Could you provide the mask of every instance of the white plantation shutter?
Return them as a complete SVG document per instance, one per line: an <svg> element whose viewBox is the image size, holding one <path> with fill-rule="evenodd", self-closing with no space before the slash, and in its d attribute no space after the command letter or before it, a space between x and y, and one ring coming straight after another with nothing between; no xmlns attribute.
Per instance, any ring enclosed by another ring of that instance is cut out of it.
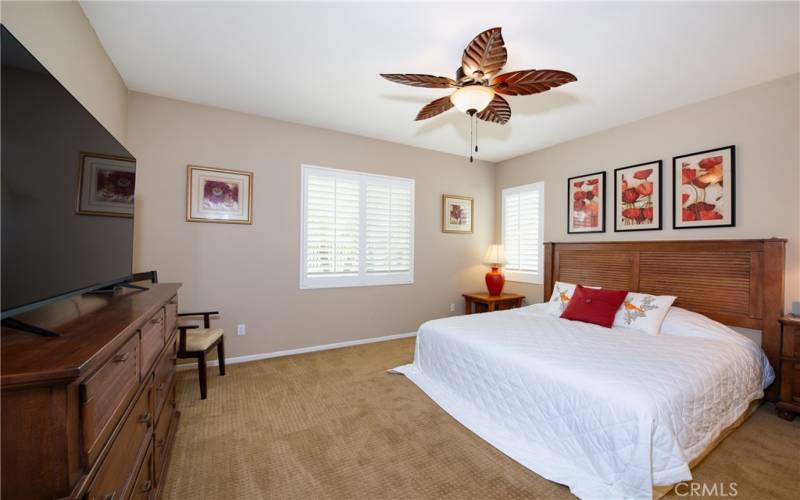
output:
<svg viewBox="0 0 800 500"><path fill-rule="evenodd" d="M504 271L507 278L512 281L519 281L533 283L543 283L543 238L544 186L542 182L530 184L502 190L502 230L506 261Z"/></svg>
<svg viewBox="0 0 800 500"><path fill-rule="evenodd" d="M413 283L413 248L414 180L303 165L302 174L301 288L340 287Z"/></svg>
<svg viewBox="0 0 800 500"><path fill-rule="evenodd" d="M407 183L389 183L366 180L366 273L410 272L412 254L411 241L412 207L413 191Z"/></svg>
<svg viewBox="0 0 800 500"><path fill-rule="evenodd" d="M341 274L357 274L359 269L359 244L360 227L359 223L360 195L360 187L357 179L340 178L329 176L309 175L306 182L307 188L306 225L306 268L309 275L334 273Z"/></svg>

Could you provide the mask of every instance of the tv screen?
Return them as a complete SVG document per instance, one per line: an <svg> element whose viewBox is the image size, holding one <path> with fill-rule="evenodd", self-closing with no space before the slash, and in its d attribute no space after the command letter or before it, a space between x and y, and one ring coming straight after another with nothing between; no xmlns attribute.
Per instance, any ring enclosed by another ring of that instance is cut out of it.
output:
<svg viewBox="0 0 800 500"><path fill-rule="evenodd" d="M2 318L31 309L48 301L122 281L131 274L133 245L133 203L135 183L135 159L38 61L3 25L2 30L2 85L0 89L0 133L2 142L0 152L0 202Z"/></svg>

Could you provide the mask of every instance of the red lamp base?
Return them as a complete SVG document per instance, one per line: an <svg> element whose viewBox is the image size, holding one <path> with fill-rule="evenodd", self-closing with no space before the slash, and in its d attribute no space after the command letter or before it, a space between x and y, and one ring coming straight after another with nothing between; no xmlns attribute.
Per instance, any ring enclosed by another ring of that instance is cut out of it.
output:
<svg viewBox="0 0 800 500"><path fill-rule="evenodd" d="M501 295L505 280L503 274L499 271L497 266L492 266L492 270L485 275L485 280L490 296L497 296Z"/></svg>

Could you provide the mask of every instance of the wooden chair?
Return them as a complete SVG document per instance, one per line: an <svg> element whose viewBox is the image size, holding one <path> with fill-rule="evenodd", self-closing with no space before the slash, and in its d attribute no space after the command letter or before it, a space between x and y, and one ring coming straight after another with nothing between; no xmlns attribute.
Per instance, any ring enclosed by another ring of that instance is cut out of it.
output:
<svg viewBox="0 0 800 500"><path fill-rule="evenodd" d="M210 328L210 316L219 314L216 310L211 312L179 313L178 317L203 317L203 329L196 325L179 325L179 347L177 357L182 359L189 358L196 358L198 367L201 399L205 400L207 396L206 354L216 346L219 365L219 376L225 376L224 332L221 328Z"/></svg>
<svg viewBox="0 0 800 500"><path fill-rule="evenodd" d="M150 281L152 283L158 283L158 276L156 270L152 270L150 271L135 273L131 276L130 282Z"/></svg>

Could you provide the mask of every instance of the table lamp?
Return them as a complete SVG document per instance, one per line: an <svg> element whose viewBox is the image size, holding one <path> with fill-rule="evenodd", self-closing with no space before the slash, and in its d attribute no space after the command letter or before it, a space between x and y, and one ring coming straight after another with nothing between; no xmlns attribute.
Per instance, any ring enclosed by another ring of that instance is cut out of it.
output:
<svg viewBox="0 0 800 500"><path fill-rule="evenodd" d="M500 296L504 285L505 279L503 275L498 268L505 263L504 245L500 244L494 244L489 246L483 260L487 264L491 266L491 270L485 276L485 280L490 296Z"/></svg>

